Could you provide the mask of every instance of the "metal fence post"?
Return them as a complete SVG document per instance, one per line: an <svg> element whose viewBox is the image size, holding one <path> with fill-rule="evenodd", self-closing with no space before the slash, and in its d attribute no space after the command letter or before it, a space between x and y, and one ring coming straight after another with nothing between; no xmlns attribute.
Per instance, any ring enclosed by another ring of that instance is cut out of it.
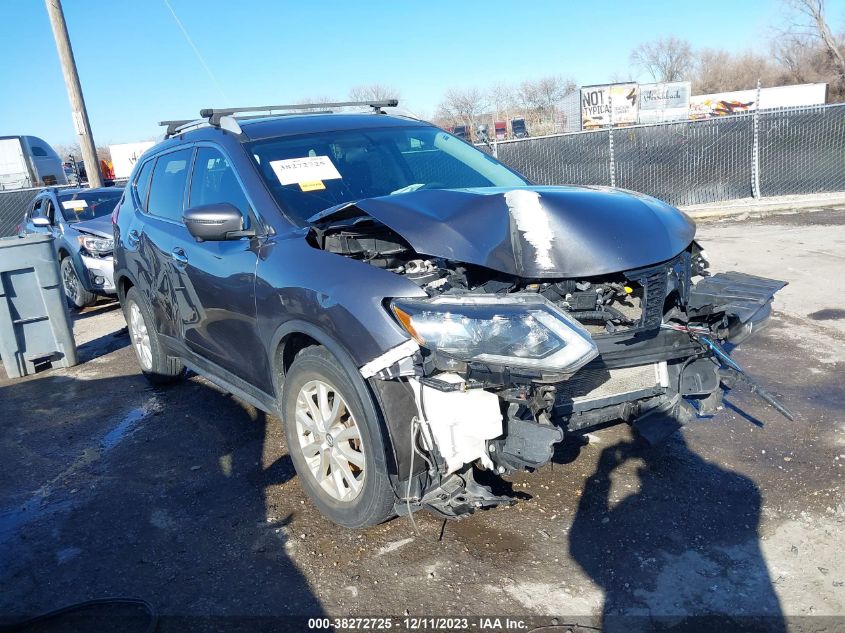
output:
<svg viewBox="0 0 845 633"><path fill-rule="evenodd" d="M753 114L753 130L752 163L751 167L752 177L752 194L753 198L757 199L761 198L760 183L759 138L759 126L761 83L758 78L755 108Z"/></svg>
<svg viewBox="0 0 845 633"><path fill-rule="evenodd" d="M613 140L613 129L612 124L609 130L609 157L610 179L610 187L616 187L615 166L614 142Z"/></svg>

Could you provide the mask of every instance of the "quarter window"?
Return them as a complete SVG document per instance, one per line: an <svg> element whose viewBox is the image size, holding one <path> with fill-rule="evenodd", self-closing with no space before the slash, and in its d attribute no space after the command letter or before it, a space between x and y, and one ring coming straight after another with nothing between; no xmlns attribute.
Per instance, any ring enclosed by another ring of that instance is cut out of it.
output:
<svg viewBox="0 0 845 633"><path fill-rule="evenodd" d="M143 210L146 210L147 198L149 188L150 178L155 161L156 160L149 160L143 164L134 182L134 186L136 194Z"/></svg>
<svg viewBox="0 0 845 633"><path fill-rule="evenodd" d="M215 203L229 203L239 209L244 216L248 215L250 207L246 197L231 165L224 155L219 150L208 147L200 147L197 151L191 183L189 205L193 207Z"/></svg>
<svg viewBox="0 0 845 633"><path fill-rule="evenodd" d="M160 156L157 160L153 171L147 208L150 213L167 219L182 222L184 193L191 156L191 149L185 149Z"/></svg>

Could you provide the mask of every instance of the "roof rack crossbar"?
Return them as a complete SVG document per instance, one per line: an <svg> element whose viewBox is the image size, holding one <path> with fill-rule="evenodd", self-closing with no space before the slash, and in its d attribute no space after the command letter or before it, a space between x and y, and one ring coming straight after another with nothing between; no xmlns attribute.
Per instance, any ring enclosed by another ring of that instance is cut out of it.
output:
<svg viewBox="0 0 845 633"><path fill-rule="evenodd" d="M183 120L168 120L159 122L159 126L167 126L167 129L165 133L165 139L169 138L183 131L187 128L207 123L207 121L200 119L187 119Z"/></svg>
<svg viewBox="0 0 845 633"><path fill-rule="evenodd" d="M377 113L381 113L381 109L387 107L395 107L399 104L397 99L389 99L385 100L336 102L304 104L289 104L227 108L205 108L200 111L200 116L207 119L211 125L219 125L220 117L246 112L270 112L276 110L297 110L320 109L360 106L372 107Z"/></svg>

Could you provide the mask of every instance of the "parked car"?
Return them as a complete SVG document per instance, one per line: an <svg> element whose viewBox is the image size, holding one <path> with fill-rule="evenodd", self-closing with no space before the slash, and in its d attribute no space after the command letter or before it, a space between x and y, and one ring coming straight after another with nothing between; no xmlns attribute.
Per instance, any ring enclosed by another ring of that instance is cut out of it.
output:
<svg viewBox="0 0 845 633"><path fill-rule="evenodd" d="M511 121L511 127L513 138L519 139L529 137L529 133L524 118L512 118Z"/></svg>
<svg viewBox="0 0 845 633"><path fill-rule="evenodd" d="M112 296L116 293L113 278L113 235L111 215L123 192L122 188L112 187L94 189L63 189L51 188L41 191L34 199L26 213L18 232L27 233L50 232L55 236L55 247L60 264L62 282L68 302L72 307L82 308L95 302L97 296Z"/></svg>
<svg viewBox="0 0 845 633"><path fill-rule="evenodd" d="M602 187L538 187L490 156L428 123L382 113L377 103L376 114L310 114L238 119L233 110L204 110L200 122L170 122L167 138L139 158L115 217L115 280L141 370L154 384L181 379L189 367L252 405L283 419L289 452L304 489L324 515L343 526L361 527L424 508L446 518L461 518L481 508L514 502L476 481L477 467L503 475L548 464L557 443L613 423L628 422L642 435L656 441L696 414L711 414L721 406L722 381L743 375L721 348L721 342L737 343L764 324L780 282L734 273L711 275L692 220L675 208L645 195Z"/></svg>
<svg viewBox="0 0 845 633"><path fill-rule="evenodd" d="M49 144L37 137L31 136L1 136L0 141L0 190L62 185L67 184L67 179L64 172L62 162L58 155Z"/></svg>
<svg viewBox="0 0 845 633"><path fill-rule="evenodd" d="M452 132L456 137L461 139L467 142L472 142L471 131L469 126L461 124L462 125L455 125Z"/></svg>

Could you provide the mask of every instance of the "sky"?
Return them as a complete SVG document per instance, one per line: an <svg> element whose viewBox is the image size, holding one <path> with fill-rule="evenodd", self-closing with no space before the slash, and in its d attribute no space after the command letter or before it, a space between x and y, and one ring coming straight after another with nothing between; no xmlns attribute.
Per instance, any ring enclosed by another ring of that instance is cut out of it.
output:
<svg viewBox="0 0 845 633"><path fill-rule="evenodd" d="M399 88L403 108L431 117L447 88L486 87L498 83L515 83L552 74L573 78L578 85L599 84L630 73L629 52L640 43L671 35L689 40L693 46L767 52L774 26L782 21L784 9L780 0L753 0L712 4L683 0L574 2L562 0L534 0L530 3L481 0L374 1L370 0L168 0L205 62L201 62L164 0L63 0L65 15L96 144L101 145L151 139L161 134L158 120L196 117L200 108L292 103L307 97L333 97L343 101L354 85L381 83ZM0 0L0 135L31 133L55 145L76 142L67 95L43 0ZM829 22L840 26L845 12L845 0L829 0ZM649 80L636 71L633 78Z"/></svg>

